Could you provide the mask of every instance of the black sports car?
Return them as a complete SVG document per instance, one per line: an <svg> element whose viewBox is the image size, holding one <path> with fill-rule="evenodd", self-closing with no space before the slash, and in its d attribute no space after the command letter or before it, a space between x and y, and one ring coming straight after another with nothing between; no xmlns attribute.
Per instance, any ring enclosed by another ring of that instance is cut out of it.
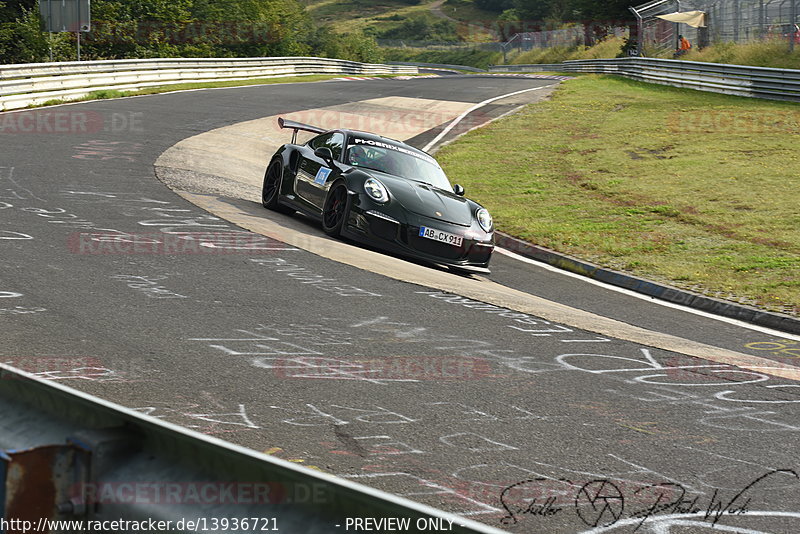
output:
<svg viewBox="0 0 800 534"><path fill-rule="evenodd" d="M391 252L466 271L486 272L494 247L492 218L485 208L463 197L464 189L458 185L452 186L436 161L428 154L402 142L363 132L347 130L327 130L279 118L279 127L293 129L292 143L283 145L270 160L263 182L262 203L266 208L287 213L297 210L321 220L323 229L328 235L344 237ZM305 144L297 144L298 129L318 134Z"/></svg>

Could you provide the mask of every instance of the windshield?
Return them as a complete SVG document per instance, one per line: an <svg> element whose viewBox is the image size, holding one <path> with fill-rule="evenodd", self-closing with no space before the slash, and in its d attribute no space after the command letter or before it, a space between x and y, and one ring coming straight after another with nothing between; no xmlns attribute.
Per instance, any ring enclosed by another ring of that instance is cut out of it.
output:
<svg viewBox="0 0 800 534"><path fill-rule="evenodd" d="M368 139L351 138L348 147L346 162L354 166L374 170L425 183L444 190L452 192L452 186L444 173L434 159L425 154L416 152L401 146Z"/></svg>

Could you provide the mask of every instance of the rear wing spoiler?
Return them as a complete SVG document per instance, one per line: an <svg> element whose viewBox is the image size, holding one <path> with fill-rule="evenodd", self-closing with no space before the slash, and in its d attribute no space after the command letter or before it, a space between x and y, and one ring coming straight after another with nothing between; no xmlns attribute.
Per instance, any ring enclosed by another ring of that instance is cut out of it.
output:
<svg viewBox="0 0 800 534"><path fill-rule="evenodd" d="M307 131L313 133L321 134L327 132L328 130L313 126L289 120L279 117L278 120L279 127L283 129L288 128L293 130L292 144L296 144L297 132L300 130Z"/></svg>

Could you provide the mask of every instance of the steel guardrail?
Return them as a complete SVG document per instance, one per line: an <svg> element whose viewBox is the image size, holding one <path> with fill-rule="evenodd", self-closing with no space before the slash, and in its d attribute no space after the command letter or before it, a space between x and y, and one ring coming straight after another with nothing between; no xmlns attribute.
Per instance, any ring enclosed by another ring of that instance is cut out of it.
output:
<svg viewBox="0 0 800 534"><path fill-rule="evenodd" d="M456 533L503 534L501 530L335 476L316 471L180 427L4 365L0 363L0 497L0 519L33 522L26 527L49 521L110 522L114 521L171 522L172 532L219 531L255 532L276 531L292 533L326 534L346 530L348 519L407 519L410 526L402 532L431 532L431 524L439 524ZM237 527L212 524L221 518L238 519ZM99 529L63 526L54 530L62 532ZM51 529L17 528L13 530L45 532Z"/></svg>
<svg viewBox="0 0 800 534"><path fill-rule="evenodd" d="M748 97L790 101L800 101L800 70L784 69L651 58L615 58L617 59L573 60L558 64L498 65L489 67L490 72L534 72L547 71L614 74L645 82Z"/></svg>
<svg viewBox="0 0 800 534"><path fill-rule="evenodd" d="M305 57L274 57L270 58L232 58L228 59L206 58L170 58L131 60L118 60L0 65L0 111L23 108L59 99L67 100L85 97L95 91L110 90L133 90L145 87L182 83L239 80L267 77L294 76L321 74L363 75L401 74L418 74L418 67L406 65L370 64L336 59Z"/></svg>
<svg viewBox="0 0 800 534"><path fill-rule="evenodd" d="M419 62L390 61L386 64L393 65L398 65L415 66L421 68L439 69L463 71L474 72L485 72L487 70L470 66L450 64L429 63Z"/></svg>

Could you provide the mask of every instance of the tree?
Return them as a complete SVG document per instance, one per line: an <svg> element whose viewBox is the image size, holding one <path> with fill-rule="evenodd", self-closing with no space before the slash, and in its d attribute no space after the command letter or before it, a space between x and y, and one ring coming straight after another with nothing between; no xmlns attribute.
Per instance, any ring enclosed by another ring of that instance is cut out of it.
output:
<svg viewBox="0 0 800 534"><path fill-rule="evenodd" d="M609 0L601 2L594 0L572 0L575 8L581 15L581 19L607 22L611 22L619 24L623 21L629 21L633 19L633 15L628 8L632 5L630 0Z"/></svg>
<svg viewBox="0 0 800 534"><path fill-rule="evenodd" d="M514 8L514 0L474 0L474 4L481 9L492 12L501 13L506 10Z"/></svg>
<svg viewBox="0 0 800 534"><path fill-rule="evenodd" d="M631 5L630 0L609 0L605 1L591 0L513 0L514 7L522 18L526 20L542 20L549 19L557 21L595 21L605 23L611 22L618 23L633 18L627 7Z"/></svg>
<svg viewBox="0 0 800 534"><path fill-rule="evenodd" d="M37 0L5 0L0 3L0 23L16 23L18 19L24 18L25 13L33 11L38 8Z"/></svg>
<svg viewBox="0 0 800 534"><path fill-rule="evenodd" d="M40 18L38 10L30 10L23 7L22 14L12 23L3 23L0 27L0 55L3 63L24 63L48 61L50 56L50 43L48 34L40 30ZM65 47L69 42L70 34L54 34L53 44L56 49L55 54L56 59L69 59L69 46Z"/></svg>

